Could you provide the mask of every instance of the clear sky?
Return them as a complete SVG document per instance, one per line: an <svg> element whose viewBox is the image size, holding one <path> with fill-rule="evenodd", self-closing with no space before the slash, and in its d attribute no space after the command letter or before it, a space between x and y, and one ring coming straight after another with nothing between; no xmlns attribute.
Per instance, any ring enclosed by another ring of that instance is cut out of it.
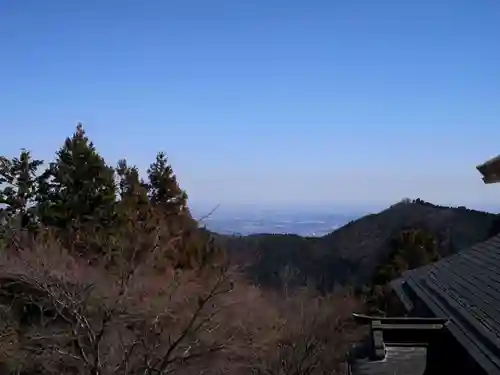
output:
<svg viewBox="0 0 500 375"><path fill-rule="evenodd" d="M484 186L475 166L500 152L500 2L493 0L342 0L306 1L250 0L118 0L0 0L0 154L13 156L24 146L40 158L49 159L80 120L105 158L112 164L123 157L145 169L160 149L168 154L181 183L194 204L324 205L386 205L409 195L442 204L500 205L500 185Z"/></svg>

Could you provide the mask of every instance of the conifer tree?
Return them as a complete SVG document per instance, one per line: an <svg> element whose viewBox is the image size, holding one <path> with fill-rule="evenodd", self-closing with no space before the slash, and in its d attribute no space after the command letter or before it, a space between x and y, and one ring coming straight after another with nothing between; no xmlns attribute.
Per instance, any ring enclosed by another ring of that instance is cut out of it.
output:
<svg viewBox="0 0 500 375"><path fill-rule="evenodd" d="M167 227L170 235L179 239L177 250L164 255L177 268L200 268L212 265L216 262L220 262L223 258L223 253L211 236L199 230L198 224L191 216L187 204L187 195L179 186L175 175L164 153L159 152L154 163L151 164L147 172L148 176L148 195L152 206L159 215L163 226Z"/></svg>
<svg viewBox="0 0 500 375"><path fill-rule="evenodd" d="M118 179L118 192L121 200L132 200L138 203L145 203L149 202L148 193L148 186L139 176L139 172L136 166L128 166L127 161L123 159L118 162L116 172Z"/></svg>
<svg viewBox="0 0 500 375"><path fill-rule="evenodd" d="M34 224L36 219L34 203L38 190L38 179L37 172L39 167L43 164L42 160L33 159L29 151L23 149L18 158L9 159L5 157L0 157L0 204L5 206L2 209L4 218L19 217L22 228L27 228Z"/></svg>
<svg viewBox="0 0 500 375"><path fill-rule="evenodd" d="M155 162L151 164L147 172L149 183L148 182L149 197L152 204L161 211L164 215L168 217L186 213L187 211L187 195L179 186L175 175L172 168L163 152L158 152Z"/></svg>
<svg viewBox="0 0 500 375"><path fill-rule="evenodd" d="M118 193L120 200L118 205L122 219L126 220L130 219L143 221L147 219L150 212L150 203L148 195L148 184L140 178L138 168L134 166L128 166L126 160L122 159L118 163L116 170L116 174L118 178Z"/></svg>
<svg viewBox="0 0 500 375"><path fill-rule="evenodd" d="M87 137L82 124L78 124L75 132L71 138L67 138L64 144L56 155L56 159L44 173L40 190L39 209L42 222L58 228L65 228L74 223L90 223L97 224L102 227L110 226L113 220L116 195L116 188L114 180L114 169L108 166L96 150L93 144Z"/></svg>

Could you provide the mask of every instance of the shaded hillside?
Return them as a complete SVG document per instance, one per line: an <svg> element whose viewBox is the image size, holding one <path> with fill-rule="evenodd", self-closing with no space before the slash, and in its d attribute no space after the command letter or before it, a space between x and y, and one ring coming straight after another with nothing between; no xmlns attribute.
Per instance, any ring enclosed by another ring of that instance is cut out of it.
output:
<svg viewBox="0 0 500 375"><path fill-rule="evenodd" d="M336 284L364 284L369 282L376 267L387 259L391 249L390 243L403 229L416 228L425 230L438 238L440 243L448 243L447 249L439 250L448 253L465 248L488 237L488 233L496 216L492 214L468 209L464 207L455 208L438 206L420 200L400 202L381 212L365 216L346 225L325 236L318 238L302 237L295 235L278 235L264 234L241 237L222 236L218 239L224 244L232 261L245 267L249 276L255 283L272 286L280 286L285 279L294 284L312 283L321 289L330 289Z"/></svg>
<svg viewBox="0 0 500 375"><path fill-rule="evenodd" d="M388 242L402 230L408 228L416 228L423 229L443 240L448 239L456 251L470 246L488 237L489 230L495 218L494 214L467 209L464 207L458 208L438 206L418 200L413 202L401 202L377 214L368 215L344 226L322 238L325 249L334 251L336 256L349 259L358 265L358 277L362 278L369 277L377 264L387 256L390 249Z"/></svg>
<svg viewBox="0 0 500 375"><path fill-rule="evenodd" d="M291 234L260 234L251 236L237 237L224 236L220 239L230 259L235 263L245 267L248 276L255 284L276 287L307 285L312 285L322 290L332 290L335 283L347 283L356 266L347 259L341 259L335 256L335 251L328 253L322 238L312 237L303 237Z"/></svg>

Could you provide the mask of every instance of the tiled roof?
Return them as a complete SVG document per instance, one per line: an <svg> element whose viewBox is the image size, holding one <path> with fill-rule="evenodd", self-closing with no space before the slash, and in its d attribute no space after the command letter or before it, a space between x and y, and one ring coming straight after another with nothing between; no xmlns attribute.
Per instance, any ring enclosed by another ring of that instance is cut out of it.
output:
<svg viewBox="0 0 500 375"><path fill-rule="evenodd" d="M500 373L500 236L495 236L464 251L427 266L404 273L402 278L392 282L393 289L407 302L409 291L413 293L438 317L444 317L450 319L447 329L458 341L488 373L495 374Z"/></svg>

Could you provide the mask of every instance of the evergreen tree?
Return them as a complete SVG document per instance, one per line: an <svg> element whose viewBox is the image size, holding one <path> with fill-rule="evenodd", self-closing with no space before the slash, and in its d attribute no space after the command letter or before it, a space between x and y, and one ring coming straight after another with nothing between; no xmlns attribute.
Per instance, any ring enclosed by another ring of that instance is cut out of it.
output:
<svg viewBox="0 0 500 375"><path fill-rule="evenodd" d="M377 313L384 310L390 298L388 283L392 280L398 278L405 271L420 267L439 260L443 252L449 251L449 244L445 243L443 248L443 244L437 236L421 228L411 228L401 230L390 242L391 251L388 255L387 259L376 267L372 280L372 286L368 304L370 308L374 308Z"/></svg>
<svg viewBox="0 0 500 375"><path fill-rule="evenodd" d="M120 200L118 205L122 220L138 220L143 221L149 219L150 209L151 207L148 195L148 186L146 182L140 179L137 167L133 166L132 167L128 166L126 160L122 159L118 163L116 170L116 174L118 178L118 193Z"/></svg>
<svg viewBox="0 0 500 375"><path fill-rule="evenodd" d="M199 230L198 224L191 216L187 204L187 195L179 186L175 175L164 153L159 152L154 163L151 164L147 172L148 176L148 194L152 207L157 214L161 226L168 229L170 239L162 239L169 242L173 237L178 239L177 246L165 255L172 265L177 268L203 268L224 260L224 253L209 234Z"/></svg>
<svg viewBox="0 0 500 375"><path fill-rule="evenodd" d="M42 160L33 159L29 151L23 149L20 154L19 158L9 159L5 157L0 157L0 204L5 206L1 210L4 218L19 217L22 228L27 228L34 224L36 218L34 210L34 204L38 189L38 181L37 172L39 167L43 164Z"/></svg>
<svg viewBox="0 0 500 375"><path fill-rule="evenodd" d="M101 227L109 227L112 223L114 216L114 209L116 197L116 188L114 180L114 169L106 165L105 161L98 153L93 144L87 137L82 124L78 124L75 132L71 138L67 138L64 144L56 155L56 161L51 164L42 177L39 201L39 212L43 223L59 228L65 228L75 223L83 224L88 223L97 224Z"/></svg>
<svg viewBox="0 0 500 375"><path fill-rule="evenodd" d="M149 184L148 183L149 196L151 203L163 213L166 217L175 216L187 213L187 195L179 186L175 175L173 172L172 168L163 152L158 152L155 162L151 164L147 172L148 176Z"/></svg>
<svg viewBox="0 0 500 375"><path fill-rule="evenodd" d="M130 167L125 159L123 159L118 162L116 172L118 179L118 190L119 196L122 201L126 201L131 200L137 203L149 203L148 192L148 187L147 183L140 179L138 169L134 166Z"/></svg>

